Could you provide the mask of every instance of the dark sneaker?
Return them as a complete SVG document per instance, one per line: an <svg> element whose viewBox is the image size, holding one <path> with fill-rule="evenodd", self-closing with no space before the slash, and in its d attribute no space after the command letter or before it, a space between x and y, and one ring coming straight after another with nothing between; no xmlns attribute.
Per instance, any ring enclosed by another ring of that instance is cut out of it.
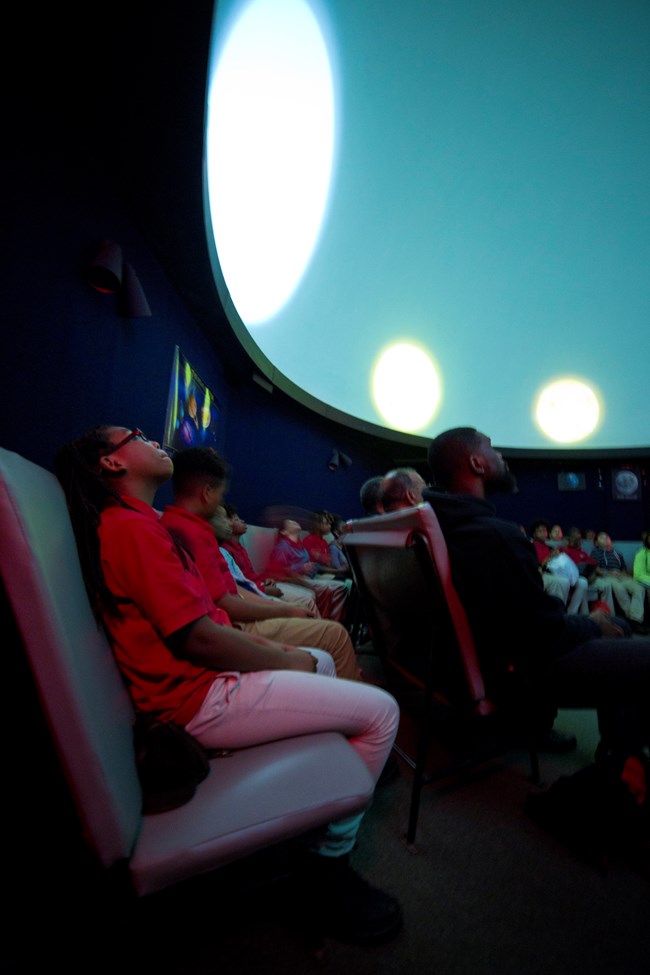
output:
<svg viewBox="0 0 650 975"><path fill-rule="evenodd" d="M603 873L611 856L622 856L642 876L650 879L650 841L647 818L647 763L645 759L632 756L623 762L614 756L608 756L569 776L562 776L545 791L528 795L524 809L534 821L563 840L585 859L597 864Z"/></svg>

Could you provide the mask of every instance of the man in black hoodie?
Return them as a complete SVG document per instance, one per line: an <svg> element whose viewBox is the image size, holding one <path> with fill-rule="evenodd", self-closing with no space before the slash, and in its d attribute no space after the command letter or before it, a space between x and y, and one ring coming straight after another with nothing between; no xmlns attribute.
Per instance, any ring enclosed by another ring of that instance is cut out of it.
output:
<svg viewBox="0 0 650 975"><path fill-rule="evenodd" d="M567 614L561 602L544 591L534 547L516 524L499 518L487 498L496 493L513 493L517 482L500 452L493 448L489 437L472 428L455 428L442 433L431 442L427 456L437 490L425 489L424 496L436 513L448 546L453 580L468 615L489 695L504 706L531 708L531 692L538 697L538 713L552 721L556 707L597 707L601 740L599 756L611 756L618 765L630 755L642 755L650 742L650 639L627 638L625 622L596 611L587 616Z"/></svg>

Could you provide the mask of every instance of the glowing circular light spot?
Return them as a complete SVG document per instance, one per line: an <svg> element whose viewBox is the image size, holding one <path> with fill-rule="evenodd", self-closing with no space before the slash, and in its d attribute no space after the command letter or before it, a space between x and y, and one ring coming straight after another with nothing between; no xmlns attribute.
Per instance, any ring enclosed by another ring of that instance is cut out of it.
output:
<svg viewBox="0 0 650 975"><path fill-rule="evenodd" d="M384 350L372 372L372 393L376 408L386 422L392 427L407 432L414 432L426 426L431 420L439 406L441 391L437 370L430 356L420 348L408 343L398 343Z"/></svg>
<svg viewBox="0 0 650 975"><path fill-rule="evenodd" d="M254 0L245 9L229 35L212 76L208 99L207 132L207 181L212 228L223 277L239 316L247 326L264 322L279 311L293 293L308 264L316 244L325 211L333 167L335 132L334 84L327 49L317 20L305 0Z"/></svg>
<svg viewBox="0 0 650 975"><path fill-rule="evenodd" d="M574 443L584 439L593 433L600 421L601 409L598 396L591 386L579 380L567 378L550 383L541 392L536 401L534 411L535 418L542 432L555 441L561 443Z"/></svg>

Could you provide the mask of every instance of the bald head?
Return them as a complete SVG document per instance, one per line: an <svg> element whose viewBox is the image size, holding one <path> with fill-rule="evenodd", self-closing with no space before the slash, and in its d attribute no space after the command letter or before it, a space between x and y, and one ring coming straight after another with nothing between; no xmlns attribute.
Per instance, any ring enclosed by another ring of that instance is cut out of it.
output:
<svg viewBox="0 0 650 975"><path fill-rule="evenodd" d="M425 481L414 468L398 468L387 473L380 484L380 499L384 511L388 512L410 507L422 503L423 499L423 491L426 486Z"/></svg>

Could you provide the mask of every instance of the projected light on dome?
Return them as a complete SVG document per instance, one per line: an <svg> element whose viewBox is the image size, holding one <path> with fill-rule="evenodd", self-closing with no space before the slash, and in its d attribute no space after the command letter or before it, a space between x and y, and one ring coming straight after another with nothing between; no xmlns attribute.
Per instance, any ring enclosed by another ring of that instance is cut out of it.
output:
<svg viewBox="0 0 650 975"><path fill-rule="evenodd" d="M408 343L396 343L382 353L372 373L372 394L376 408L386 422L396 429L408 432L415 432L425 427L432 419L438 407L441 393L437 370L430 356L423 349Z"/></svg>
<svg viewBox="0 0 650 975"><path fill-rule="evenodd" d="M204 178L208 254L225 316L261 376L304 405L350 426L418 447L447 427L479 425L502 447L535 452L575 445L580 451L649 448L645 402L650 294L646 264L650 241L650 60L647 56L650 4L635 0L623 16L616 4L591 4L588 18L565 0L550 0L544 5L503 3L492 16L477 18L478 0L428 5L419 0L376 0L371 5L341 0L217 0L210 48ZM432 360L436 379L419 381L405 368L406 388L397 388L399 365L382 372L380 353L407 343ZM545 393L546 386L569 379L582 384Z"/></svg>
<svg viewBox="0 0 650 975"><path fill-rule="evenodd" d="M592 387L579 380L567 378L551 383L542 390L537 399L534 411L535 418L542 432L557 443L575 443L585 439L595 431L601 418L601 409L598 396Z"/></svg>
<svg viewBox="0 0 650 975"><path fill-rule="evenodd" d="M222 49L213 74L208 99L207 144L207 178L213 232L223 276L236 310L247 326L263 323L279 311L292 295L311 258L323 220L333 168L335 133L335 98L331 66L323 36L313 12L304 0L255 0L244 7Z"/></svg>

